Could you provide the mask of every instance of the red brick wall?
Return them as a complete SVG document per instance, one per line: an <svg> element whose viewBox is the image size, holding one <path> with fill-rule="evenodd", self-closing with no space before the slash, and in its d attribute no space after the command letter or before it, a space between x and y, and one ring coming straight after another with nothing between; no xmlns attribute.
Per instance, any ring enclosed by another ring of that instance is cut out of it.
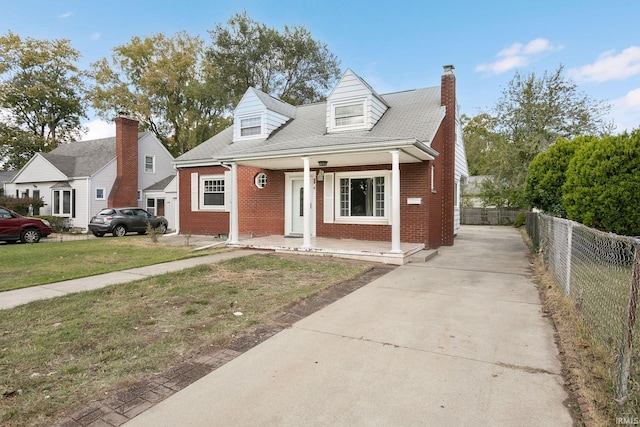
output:
<svg viewBox="0 0 640 427"><path fill-rule="evenodd" d="M200 167L179 169L179 198L180 234L210 235L227 234L229 231L229 212L215 212L205 211L191 212L191 173L197 173L200 175L221 175L228 170L221 166L214 166L212 167Z"/></svg>
<svg viewBox="0 0 640 427"><path fill-rule="evenodd" d="M255 236L280 235L284 234L285 175L283 171L269 170L239 166L238 171L238 182L239 190L238 194L239 212L239 235L244 236L251 235ZM264 188L260 189L255 186L255 176L261 172L267 174L267 183Z"/></svg>
<svg viewBox="0 0 640 427"><path fill-rule="evenodd" d="M115 119L116 129L116 144L117 172L116 179L108 198L108 207L127 206L138 206L138 121L120 116Z"/></svg>
<svg viewBox="0 0 640 427"><path fill-rule="evenodd" d="M239 221L239 232L241 236L284 235L285 172L240 166L238 170L240 216ZM401 241L429 244L430 218L431 214L429 210L431 191L429 162L400 165L401 183ZM229 212L191 212L191 173L202 175L222 174L228 170L220 166L214 167L200 167L180 169L180 225L181 233L213 235L228 233ZM340 224L325 224L323 206L324 182L317 182L316 225L316 234L321 237L387 241L391 241L391 225ZM326 172L333 172L371 170L389 170L391 165L378 165L376 166L326 169ZM254 183L256 175L261 172L267 173L267 185L262 189L258 189ZM419 205L407 205L407 198L422 198L423 203ZM387 185L387 191L390 191L390 181Z"/></svg>
<svg viewBox="0 0 640 427"><path fill-rule="evenodd" d="M440 155L434 160L435 170L435 185L436 191L430 211L432 215L431 222L433 232L430 241L430 247L448 246L453 245L454 235L454 190L455 168L455 137L456 85L454 73L446 72L441 77L441 105L446 106L446 115L431 145Z"/></svg>
<svg viewBox="0 0 640 427"><path fill-rule="evenodd" d="M249 236L284 235L284 172L238 166L238 199L240 215L238 224L240 236ZM199 167L179 169L180 219L180 230L182 234L190 233L207 235L228 234L230 212L210 211L191 212L191 173L197 173L201 175L216 175L223 174L229 170L221 166ZM255 186L255 176L262 171L267 175L267 183L265 187L260 189Z"/></svg>
<svg viewBox="0 0 640 427"><path fill-rule="evenodd" d="M401 208L401 242L423 243L428 244L430 231L429 222L430 213L429 208L430 185L429 162L422 163L400 164L401 188L400 194ZM316 226L317 236L332 238L348 238L362 240L391 241L391 225L341 224L324 224L324 182L317 182ZM325 169L325 172L337 172L371 170L391 170L391 165L378 165L376 166ZM407 198L422 198L422 205L407 205ZM391 191L391 182L387 182L385 191Z"/></svg>

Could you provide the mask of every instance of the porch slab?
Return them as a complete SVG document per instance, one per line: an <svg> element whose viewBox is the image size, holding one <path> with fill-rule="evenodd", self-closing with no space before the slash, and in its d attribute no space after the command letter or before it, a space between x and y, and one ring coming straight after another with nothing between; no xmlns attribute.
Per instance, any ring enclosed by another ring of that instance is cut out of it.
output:
<svg viewBox="0 0 640 427"><path fill-rule="evenodd" d="M413 255L424 250L425 245L418 243L401 243L401 251L396 253L391 251L391 242L369 241L350 239L335 239L319 237L312 237L310 248L303 247L303 238L278 235L270 236L241 239L238 244L230 244L226 246L253 249L271 250L277 252L289 252L299 254L322 256L329 256L398 265L402 265L408 263Z"/></svg>

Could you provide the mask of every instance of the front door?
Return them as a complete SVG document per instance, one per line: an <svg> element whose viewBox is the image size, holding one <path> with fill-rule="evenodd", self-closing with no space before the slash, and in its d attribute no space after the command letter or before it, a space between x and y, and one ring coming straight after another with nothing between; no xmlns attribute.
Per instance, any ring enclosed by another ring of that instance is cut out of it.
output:
<svg viewBox="0 0 640 427"><path fill-rule="evenodd" d="M304 207L303 202L304 192L303 179L293 179L291 182L292 207L291 214L291 234L298 234L302 235L304 230Z"/></svg>
<svg viewBox="0 0 640 427"><path fill-rule="evenodd" d="M302 236L304 232L304 205L303 201L304 195L304 180L302 174L298 173L286 174L285 217L285 234L291 236ZM310 230L311 236L315 236L315 187L313 177L310 180L311 193L309 198L310 206Z"/></svg>

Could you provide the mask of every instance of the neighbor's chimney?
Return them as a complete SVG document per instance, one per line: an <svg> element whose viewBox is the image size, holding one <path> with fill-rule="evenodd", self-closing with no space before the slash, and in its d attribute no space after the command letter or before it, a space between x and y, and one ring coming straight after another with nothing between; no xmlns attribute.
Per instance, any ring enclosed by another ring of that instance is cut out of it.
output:
<svg viewBox="0 0 640 427"><path fill-rule="evenodd" d="M442 124L444 132L442 142L442 147L439 147L440 157L441 163L438 172L442 174L442 209L442 229L441 244L445 246L453 245L454 237L454 203L455 157L457 100L456 99L456 80L453 71L455 67L452 65L443 65L444 72L441 78L441 105L446 107L446 115Z"/></svg>
<svg viewBox="0 0 640 427"><path fill-rule="evenodd" d="M108 207L127 206L138 206L138 121L128 117L126 113L120 112L118 116L115 120L116 128L116 150L117 172L115 181L108 198Z"/></svg>

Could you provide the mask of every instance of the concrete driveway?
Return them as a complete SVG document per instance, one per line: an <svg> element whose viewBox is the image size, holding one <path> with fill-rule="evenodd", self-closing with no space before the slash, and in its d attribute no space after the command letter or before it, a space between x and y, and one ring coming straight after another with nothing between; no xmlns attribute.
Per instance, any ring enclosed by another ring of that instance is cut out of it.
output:
<svg viewBox="0 0 640 427"><path fill-rule="evenodd" d="M302 320L131 420L126 426L423 426L571 426L573 421L565 403L567 398L551 324L542 314L537 291L530 278L528 252L518 231L510 227L486 227L464 226L452 247L441 248L438 256L426 263L405 265Z"/></svg>

